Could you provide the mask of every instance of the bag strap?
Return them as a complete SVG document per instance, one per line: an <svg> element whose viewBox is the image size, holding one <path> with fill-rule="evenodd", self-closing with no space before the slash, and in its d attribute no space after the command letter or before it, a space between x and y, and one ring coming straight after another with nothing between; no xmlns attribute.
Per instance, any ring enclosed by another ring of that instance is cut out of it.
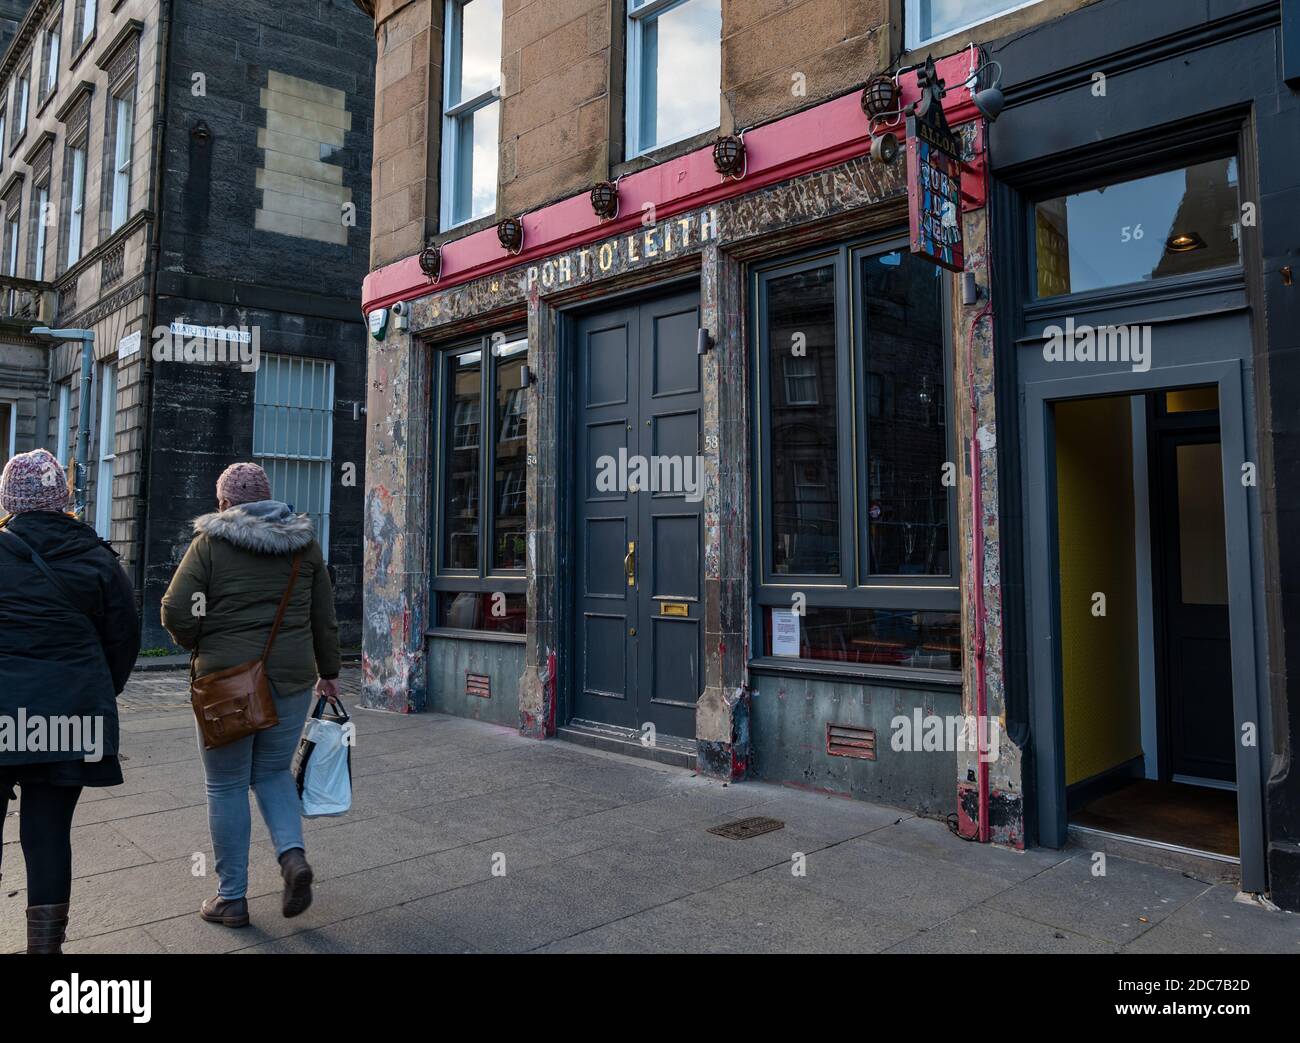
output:
<svg viewBox="0 0 1300 1043"><path fill-rule="evenodd" d="M64 582L32 547L16 533L6 528L0 530L0 535L16 541L26 553L27 557L51 582L67 602L90 620L98 634L100 627L98 618L76 599L72 592Z"/></svg>
<svg viewBox="0 0 1300 1043"><path fill-rule="evenodd" d="M301 555L295 554L292 561L291 571L288 584L280 601L270 634L260 660L265 663L270 654L279 629L300 567Z"/></svg>

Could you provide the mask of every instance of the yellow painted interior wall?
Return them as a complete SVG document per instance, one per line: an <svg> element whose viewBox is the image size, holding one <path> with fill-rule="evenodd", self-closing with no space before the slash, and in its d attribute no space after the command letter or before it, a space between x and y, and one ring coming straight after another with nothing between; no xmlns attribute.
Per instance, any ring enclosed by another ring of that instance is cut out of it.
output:
<svg viewBox="0 0 1300 1043"><path fill-rule="evenodd" d="M1105 398L1062 403L1055 405L1062 676L1063 682L1066 785L1087 779L1141 755L1131 414L1128 398ZM1093 615L1094 592L1106 595L1106 615Z"/></svg>

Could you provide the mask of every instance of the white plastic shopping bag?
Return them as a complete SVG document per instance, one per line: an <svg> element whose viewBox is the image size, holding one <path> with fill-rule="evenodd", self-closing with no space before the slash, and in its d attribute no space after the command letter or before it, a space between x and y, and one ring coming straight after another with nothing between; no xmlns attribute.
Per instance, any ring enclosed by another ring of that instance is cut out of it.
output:
<svg viewBox="0 0 1300 1043"><path fill-rule="evenodd" d="M352 796L350 755L353 738L351 719L341 702L334 703L337 713L324 713L328 700L322 697L306 722L292 768L305 817L339 816L350 809Z"/></svg>

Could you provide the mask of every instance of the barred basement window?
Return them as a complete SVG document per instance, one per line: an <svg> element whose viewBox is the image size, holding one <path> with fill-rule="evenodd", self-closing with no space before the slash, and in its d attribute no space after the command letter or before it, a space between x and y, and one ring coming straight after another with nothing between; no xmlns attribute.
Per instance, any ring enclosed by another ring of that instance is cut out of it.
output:
<svg viewBox="0 0 1300 1043"><path fill-rule="evenodd" d="M332 456L332 432L334 389L334 364L329 361L263 353L256 377L254 405L253 456L269 474L273 497L287 503L296 512L310 515L322 550L328 560Z"/></svg>

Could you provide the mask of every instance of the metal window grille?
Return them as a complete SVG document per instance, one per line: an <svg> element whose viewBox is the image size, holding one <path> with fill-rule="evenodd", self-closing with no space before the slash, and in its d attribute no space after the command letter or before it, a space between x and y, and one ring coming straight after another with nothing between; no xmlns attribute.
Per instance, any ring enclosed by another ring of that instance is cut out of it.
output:
<svg viewBox="0 0 1300 1043"><path fill-rule="evenodd" d="M328 560L334 387L334 364L329 361L263 353L256 377L253 443L253 455L270 476L273 496L289 504L295 512L310 515L322 550Z"/></svg>

